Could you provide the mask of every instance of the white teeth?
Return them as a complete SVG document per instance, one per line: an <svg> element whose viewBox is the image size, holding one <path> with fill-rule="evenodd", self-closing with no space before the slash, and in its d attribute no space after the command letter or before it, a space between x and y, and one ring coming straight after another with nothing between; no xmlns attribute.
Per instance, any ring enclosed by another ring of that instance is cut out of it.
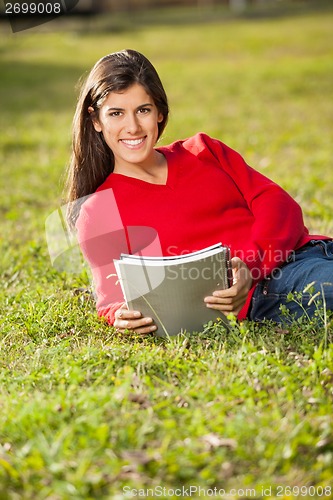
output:
<svg viewBox="0 0 333 500"><path fill-rule="evenodd" d="M142 143L144 139L142 137L141 139L133 140L122 140L122 142L130 146L134 146L138 145Z"/></svg>

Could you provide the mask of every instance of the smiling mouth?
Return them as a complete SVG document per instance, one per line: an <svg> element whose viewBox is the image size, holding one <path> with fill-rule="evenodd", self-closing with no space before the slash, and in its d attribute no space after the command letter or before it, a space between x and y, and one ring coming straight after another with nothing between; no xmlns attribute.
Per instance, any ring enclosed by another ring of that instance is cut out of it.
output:
<svg viewBox="0 0 333 500"><path fill-rule="evenodd" d="M134 147L138 146L142 144L146 138L147 137L142 137L144 138L136 139L121 139L121 142L128 146L133 147Z"/></svg>

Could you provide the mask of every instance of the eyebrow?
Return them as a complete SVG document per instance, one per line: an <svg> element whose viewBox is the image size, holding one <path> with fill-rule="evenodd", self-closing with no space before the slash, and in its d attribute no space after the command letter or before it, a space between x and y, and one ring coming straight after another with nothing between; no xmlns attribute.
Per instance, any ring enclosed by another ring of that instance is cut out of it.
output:
<svg viewBox="0 0 333 500"><path fill-rule="evenodd" d="M107 108L107 111L124 111L124 108L116 107L115 107L112 106ZM151 103L143 103L145 104L141 104L135 109L139 109L143 107L148 107L148 106L152 107L154 105Z"/></svg>

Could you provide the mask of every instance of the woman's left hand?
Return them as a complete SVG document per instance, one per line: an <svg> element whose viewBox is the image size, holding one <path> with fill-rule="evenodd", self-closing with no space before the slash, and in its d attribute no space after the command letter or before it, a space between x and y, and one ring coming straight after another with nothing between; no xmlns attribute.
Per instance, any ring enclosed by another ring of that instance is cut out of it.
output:
<svg viewBox="0 0 333 500"><path fill-rule="evenodd" d="M220 311L226 315L233 313L236 317L245 304L248 294L252 284L252 278L251 273L247 265L238 257L231 258L233 277L233 285L227 289L214 291L212 295L205 298L204 301L207 307Z"/></svg>

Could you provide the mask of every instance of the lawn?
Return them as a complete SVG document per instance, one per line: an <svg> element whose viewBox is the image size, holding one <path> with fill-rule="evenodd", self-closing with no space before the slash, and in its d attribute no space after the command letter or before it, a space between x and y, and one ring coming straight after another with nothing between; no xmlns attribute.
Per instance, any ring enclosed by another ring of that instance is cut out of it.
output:
<svg viewBox="0 0 333 500"><path fill-rule="evenodd" d="M332 464L333 458L333 322L318 305L318 318L280 326L233 322L229 333L221 325L209 326L200 333L184 333L167 341L151 337L119 336L96 316L93 302L83 290L90 284L85 273L71 274L52 268L46 244L44 227L47 216L61 204L63 174L69 158L71 122L76 100L76 85L80 77L103 55L129 46L143 52L155 63L169 95L172 113L162 144L201 131L219 138L241 153L250 164L283 185L302 205L307 226L314 233L333 234L332 195L333 66L332 9L308 13L295 9L292 16L224 17L221 12L202 23L177 20L177 24L134 23L118 30L114 19L84 20L83 26L51 23L48 28L12 35L6 23L0 25L1 90L0 137L0 270L2 287L0 293L0 499L117 499L137 497L248 498L333 498Z"/></svg>

